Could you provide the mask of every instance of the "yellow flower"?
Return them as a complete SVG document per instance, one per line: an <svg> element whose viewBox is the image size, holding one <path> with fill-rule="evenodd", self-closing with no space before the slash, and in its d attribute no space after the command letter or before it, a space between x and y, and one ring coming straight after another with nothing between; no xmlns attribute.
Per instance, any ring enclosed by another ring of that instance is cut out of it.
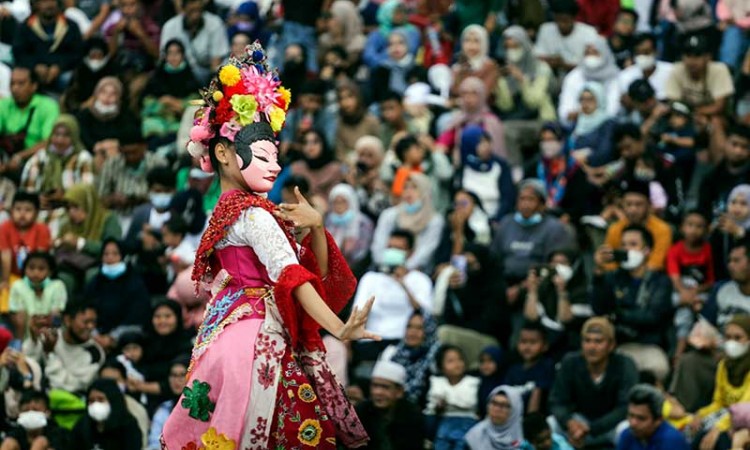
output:
<svg viewBox="0 0 750 450"><path fill-rule="evenodd" d="M281 98L284 102L285 107L284 108L285 110L288 109L289 105L291 101L291 91L288 89L284 87L280 87L278 90L278 94L279 92Z"/></svg>
<svg viewBox="0 0 750 450"><path fill-rule="evenodd" d="M298 396L302 401L306 403L310 403L316 400L316 395L313 389L310 384L305 383L299 386L298 391Z"/></svg>
<svg viewBox="0 0 750 450"><path fill-rule="evenodd" d="M234 440L228 438L223 434L218 434L215 428L211 427L201 437L201 442L203 443L205 450L235 450L236 444Z"/></svg>
<svg viewBox="0 0 750 450"><path fill-rule="evenodd" d="M322 433L322 429L318 421L313 419L307 419L300 425L297 438L303 444L314 447L318 445L320 441Z"/></svg>
<svg viewBox="0 0 750 450"><path fill-rule="evenodd" d="M294 398L294 394L292 389L288 389L287 393L289 398L291 399Z"/></svg>
<svg viewBox="0 0 750 450"><path fill-rule="evenodd" d="M216 90L212 95L213 100L217 102L221 101L222 100L224 96L222 92L220 90Z"/></svg>
<svg viewBox="0 0 750 450"><path fill-rule="evenodd" d="M257 111L258 104L253 95L233 95L229 101L232 106L233 111L237 114L237 122L242 126L248 125L254 121L254 117Z"/></svg>
<svg viewBox="0 0 750 450"><path fill-rule="evenodd" d="M233 86L240 81L241 77L240 70L236 66L230 65L225 65L220 69L219 74L219 79L224 86Z"/></svg>
<svg viewBox="0 0 750 450"><path fill-rule="evenodd" d="M271 107L269 114L270 124L274 132L278 133L284 125L285 119L286 114L284 110L275 105Z"/></svg>

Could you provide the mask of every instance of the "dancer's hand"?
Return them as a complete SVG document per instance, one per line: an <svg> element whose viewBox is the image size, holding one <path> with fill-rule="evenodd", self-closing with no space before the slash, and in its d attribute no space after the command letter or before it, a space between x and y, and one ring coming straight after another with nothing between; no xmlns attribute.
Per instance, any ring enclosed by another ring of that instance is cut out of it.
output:
<svg viewBox="0 0 750 450"><path fill-rule="evenodd" d="M381 337L365 329L365 325L367 321L370 311L374 302L374 297L370 297L370 298L362 309L355 307L346 323L343 326L336 337L343 341L365 339L371 339L376 341L380 341Z"/></svg>
<svg viewBox="0 0 750 450"><path fill-rule="evenodd" d="M285 203L280 204L277 211L274 214L283 220L290 221L298 228L319 228L323 226L323 219L320 213L313 208L307 200L301 193L298 187L294 187L294 193L298 203L295 204Z"/></svg>

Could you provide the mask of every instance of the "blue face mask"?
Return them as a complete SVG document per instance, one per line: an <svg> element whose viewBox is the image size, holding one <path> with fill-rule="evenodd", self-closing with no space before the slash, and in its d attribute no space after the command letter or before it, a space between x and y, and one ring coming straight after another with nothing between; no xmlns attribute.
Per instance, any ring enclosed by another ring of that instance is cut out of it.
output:
<svg viewBox="0 0 750 450"><path fill-rule="evenodd" d="M520 212L516 212L514 215L514 219L517 223L523 227L529 227L541 223L543 217L540 213L536 213L532 215L532 216L528 218L524 218Z"/></svg>
<svg viewBox="0 0 750 450"><path fill-rule="evenodd" d="M31 289L38 290L43 290L49 285L50 281L49 277L47 277L39 283L35 283L28 278L27 276L24 276L24 281Z"/></svg>
<svg viewBox="0 0 750 450"><path fill-rule="evenodd" d="M333 212L329 213L329 218L332 225L337 226L345 226L352 222L355 216L354 211L349 210L344 213L340 214Z"/></svg>
<svg viewBox="0 0 750 450"><path fill-rule="evenodd" d="M114 279L119 277L125 273L127 267L125 262L120 262L112 264L102 264L101 269L101 274L110 279Z"/></svg>
<svg viewBox="0 0 750 450"><path fill-rule="evenodd" d="M171 202L173 195L172 193L149 193L149 200L153 207L159 210L166 210L169 206Z"/></svg>
<svg viewBox="0 0 750 450"><path fill-rule="evenodd" d="M422 209L423 205L421 201L418 201L411 204L404 204L404 209L407 214L415 214L419 212Z"/></svg>

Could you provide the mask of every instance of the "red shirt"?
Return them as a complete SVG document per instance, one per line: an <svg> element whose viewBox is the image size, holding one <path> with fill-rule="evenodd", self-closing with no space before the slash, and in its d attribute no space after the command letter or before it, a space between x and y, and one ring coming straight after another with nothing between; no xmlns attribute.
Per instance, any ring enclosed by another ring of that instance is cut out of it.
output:
<svg viewBox="0 0 750 450"><path fill-rule="evenodd" d="M10 219L0 225L0 251L11 250L12 254L11 263L11 272L18 276L22 276L19 266L18 256L20 251L27 254L36 251L49 251L51 244L50 232L48 226L42 223L34 223L28 230L21 232Z"/></svg>
<svg viewBox="0 0 750 450"><path fill-rule="evenodd" d="M578 0L579 12L576 18L579 22L586 23L596 28L600 35L608 37L613 34L613 27L620 9L620 0Z"/></svg>
<svg viewBox="0 0 750 450"><path fill-rule="evenodd" d="M713 259L711 247L709 243L705 242L698 252L689 252L685 246L683 241L679 241L670 248L667 254L666 263L666 271L669 276L677 275L694 278L700 284L713 283L715 280Z"/></svg>

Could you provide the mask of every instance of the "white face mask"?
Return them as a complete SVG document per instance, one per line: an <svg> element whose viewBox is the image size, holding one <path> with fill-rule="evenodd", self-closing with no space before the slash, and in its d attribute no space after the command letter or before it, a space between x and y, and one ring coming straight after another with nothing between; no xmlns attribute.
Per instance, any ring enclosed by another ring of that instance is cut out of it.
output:
<svg viewBox="0 0 750 450"><path fill-rule="evenodd" d="M643 262L645 258L644 254L640 251L636 250L628 250L628 255L627 259L620 264L621 267L626 270L632 270L638 268Z"/></svg>
<svg viewBox="0 0 750 450"><path fill-rule="evenodd" d="M100 114L105 115L113 115L119 113L119 106L116 104L106 105L96 99L93 105L93 109Z"/></svg>
<svg viewBox="0 0 750 450"><path fill-rule="evenodd" d="M566 283L572 279L574 273L572 267L567 265L561 264L555 265L555 269L558 275Z"/></svg>
<svg viewBox="0 0 750 450"><path fill-rule="evenodd" d="M724 351L727 357L731 359L735 359L739 358L743 356L747 353L750 344L746 343L741 343L735 340L729 340L724 343Z"/></svg>
<svg viewBox="0 0 750 450"><path fill-rule="evenodd" d="M93 72L97 72L106 65L108 61L108 57L101 59L92 60L87 55L83 60L86 65Z"/></svg>
<svg viewBox="0 0 750 450"><path fill-rule="evenodd" d="M597 69L603 66L605 60L601 56L595 55L588 55L583 58L583 64L585 68L592 70Z"/></svg>
<svg viewBox="0 0 750 450"><path fill-rule="evenodd" d="M647 70L651 69L655 66L656 62L656 57L653 55L635 55L634 60L636 66L643 70Z"/></svg>
<svg viewBox="0 0 750 450"><path fill-rule="evenodd" d="M548 159L553 158L559 155L562 149L562 143L558 141L542 141L539 145L541 156Z"/></svg>
<svg viewBox="0 0 750 450"><path fill-rule="evenodd" d="M25 412L21 412L18 417L17 423L26 430L37 430L46 427L47 423L47 417L44 412L36 411L27 411Z"/></svg>
<svg viewBox="0 0 750 450"><path fill-rule="evenodd" d="M514 48L506 50L506 58L509 62L513 63L517 63L521 61L524 57L525 53L524 49L520 48Z"/></svg>
<svg viewBox="0 0 750 450"><path fill-rule="evenodd" d="M109 417L111 413L111 407L109 403L101 402L94 402L89 404L87 409L89 415L94 421L98 422L102 422L106 421Z"/></svg>

